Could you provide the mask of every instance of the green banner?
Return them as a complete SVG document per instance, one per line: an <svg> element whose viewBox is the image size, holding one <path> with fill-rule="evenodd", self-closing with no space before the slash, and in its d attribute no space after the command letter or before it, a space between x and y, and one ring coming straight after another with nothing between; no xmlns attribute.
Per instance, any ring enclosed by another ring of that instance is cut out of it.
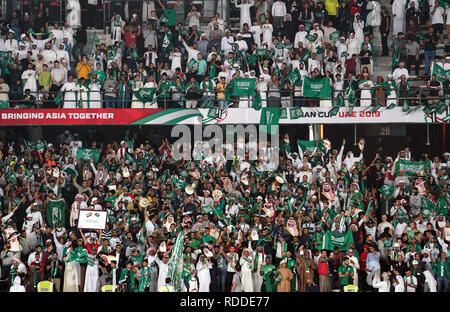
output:
<svg viewBox="0 0 450 312"><path fill-rule="evenodd" d="M326 77L319 79L312 79L308 77L304 77L303 86L303 96L305 97L316 98L327 98L327 99L331 98L331 85L329 79Z"/></svg>
<svg viewBox="0 0 450 312"><path fill-rule="evenodd" d="M65 205L63 199L58 199L60 200L50 200L47 207L47 221L49 226L53 228L53 226L54 228L59 221L64 228L65 224Z"/></svg>
<svg viewBox="0 0 450 312"><path fill-rule="evenodd" d="M27 141L25 139L25 145L30 152L37 151L42 151L47 147L47 143L46 140L38 141L37 142Z"/></svg>
<svg viewBox="0 0 450 312"><path fill-rule="evenodd" d="M438 64L434 63L433 62L433 67L432 74L436 75L436 80L440 82L446 79L446 77L450 76L450 69L448 70L446 70Z"/></svg>
<svg viewBox="0 0 450 312"><path fill-rule="evenodd" d="M400 169L404 171L406 176L412 176L418 173L419 172L425 172L427 168L431 169L431 162L430 160L424 161L410 161L402 159L400 159L396 162L395 169L395 175L397 175Z"/></svg>
<svg viewBox="0 0 450 312"><path fill-rule="evenodd" d="M304 113L301 107L293 107L289 109L290 117L291 121L293 119L297 119L301 117L303 117Z"/></svg>
<svg viewBox="0 0 450 312"><path fill-rule="evenodd" d="M295 69L295 70L289 73L289 82L291 86L292 86L297 83L300 84L301 82L301 76L300 72L298 68Z"/></svg>
<svg viewBox="0 0 450 312"><path fill-rule="evenodd" d="M278 126L280 117L281 117L281 108L279 107L264 107L261 112L260 125L264 127L260 127L261 130L266 132L267 133L271 134L272 132L272 125L277 126ZM274 130L277 128L275 126Z"/></svg>
<svg viewBox="0 0 450 312"><path fill-rule="evenodd" d="M308 151L311 153L313 152L317 144L318 147L318 151L323 152L321 153L326 153L326 148L325 148L323 140L310 140L312 141L304 140L297 140L297 143L299 147L303 152Z"/></svg>
<svg viewBox="0 0 450 312"><path fill-rule="evenodd" d="M333 250L336 246L338 247L340 251L344 251L348 250L350 242L351 243L355 244L354 243L353 235L351 230L347 230L345 234L341 234L333 233L329 230L327 230L323 237L323 242L322 249L329 250Z"/></svg>
<svg viewBox="0 0 450 312"><path fill-rule="evenodd" d="M154 95L156 91L156 88L143 88L133 92L137 99L142 102L146 103L147 102L153 102L154 100Z"/></svg>
<svg viewBox="0 0 450 312"><path fill-rule="evenodd" d="M77 151L77 158L80 160L90 161L90 158L93 158L94 162L98 162L100 155L100 150L98 149L90 149L78 148Z"/></svg>
<svg viewBox="0 0 450 312"><path fill-rule="evenodd" d="M256 80L251 78L236 78L232 80L231 84L232 92L232 96L252 96L254 95L255 87Z"/></svg>

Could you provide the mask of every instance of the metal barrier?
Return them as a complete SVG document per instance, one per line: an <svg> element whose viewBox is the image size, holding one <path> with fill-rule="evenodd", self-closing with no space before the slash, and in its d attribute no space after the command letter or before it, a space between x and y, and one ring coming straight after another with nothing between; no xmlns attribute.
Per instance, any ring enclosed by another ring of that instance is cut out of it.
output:
<svg viewBox="0 0 450 312"><path fill-rule="evenodd" d="M21 91L0 92L0 100L1 108L54 108L58 107L79 108L186 108L235 107L251 108L255 102L253 96L232 96L229 91L200 91L197 97L185 99L186 93L167 91L165 97L161 91L156 91L151 101L144 102L130 92L88 91L76 91L72 92L75 99L63 100L58 106L55 102L55 98L61 93L55 90L41 92L37 91L25 93ZM450 89L441 90L439 96L431 96L429 92L436 92L436 89L421 88L417 87L410 89L407 96L398 96L394 98L373 96L369 97L357 97L353 106L362 107L361 102L370 101L371 105L364 105L364 107L388 106L385 104L395 101L395 106L405 106L405 101L408 106L426 105L444 100L447 106L450 107ZM278 96L273 96L274 91L261 92L261 107L331 107L338 105L337 93L343 91L332 91L333 98L310 98L302 96L300 90L281 89ZM344 99L345 108L350 106L346 95ZM217 98L218 93L226 98ZM110 94L115 94L115 97L109 97ZM9 107L5 106L6 101ZM65 91L62 96L65 97Z"/></svg>

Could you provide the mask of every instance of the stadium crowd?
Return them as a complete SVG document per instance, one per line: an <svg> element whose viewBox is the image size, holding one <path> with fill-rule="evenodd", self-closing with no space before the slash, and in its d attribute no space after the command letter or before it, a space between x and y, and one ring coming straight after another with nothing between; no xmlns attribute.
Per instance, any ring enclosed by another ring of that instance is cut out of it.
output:
<svg viewBox="0 0 450 312"><path fill-rule="evenodd" d="M303 98L302 83L306 76L314 79L328 77L336 95L341 93L347 96L351 89L356 92L357 106L403 104L398 98L413 98L417 95L407 82L413 69L418 76L421 62L425 63L424 73L428 90L420 94L421 98L447 95L450 65L449 44L445 47L442 61L436 53L438 44L444 43L444 33L450 39L450 14L445 1L393 1L391 13L377 1L300 1L244 0L225 4L240 9L239 33L233 35L233 25L219 14L208 14L214 1L204 1L202 9L184 2L185 19L180 22L178 8L180 1L163 3L159 0L143 2L129 1L111 1L108 11L113 15L108 27L111 39L110 44L100 43L99 34L91 32L102 19L99 9L103 9L103 2L95 0L84 1L70 0L66 6L67 20L63 25L53 21L59 14L58 1L35 1L24 7L22 17L17 10L3 25L0 46L2 53L0 85L0 102L2 107L127 108L149 108L208 107L213 106L252 107L252 100L244 101L229 96L235 78L250 78L255 80L255 91L261 95L261 106L306 106L331 105L326 102ZM393 55L393 71L388 77L374 76L374 57ZM376 51L373 37L381 37L382 51ZM218 1L216 11L223 12ZM86 50L93 43L94 49Z"/></svg>
<svg viewBox="0 0 450 312"><path fill-rule="evenodd" d="M0 143L0 189L2 249L0 254L2 291L35 291L87 292L110 291L137 292L151 291L274 292L315 291L448 292L450 275L449 152L439 155L417 155L406 146L395 155L377 155L371 160L364 153L364 139L355 147L347 145L344 138L341 146L331 146L328 140L299 142L296 148L285 134L279 146L260 147L258 160L237 157L227 161L223 155L215 154L207 144L194 144L191 161L173 159L173 146L166 137L156 144L134 131L119 142L108 139L100 141L83 139L67 130L50 143L46 141L28 142L12 131L2 132ZM77 227L81 210L107 211L107 222L104 231L82 230ZM238 143L230 149L244 149L247 155L255 145ZM274 153L280 154L278 168L274 163ZM404 163L414 165L399 168Z"/></svg>

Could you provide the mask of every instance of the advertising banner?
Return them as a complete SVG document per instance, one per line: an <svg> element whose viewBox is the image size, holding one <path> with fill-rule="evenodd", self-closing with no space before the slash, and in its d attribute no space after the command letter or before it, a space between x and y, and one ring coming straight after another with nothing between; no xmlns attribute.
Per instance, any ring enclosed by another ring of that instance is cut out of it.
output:
<svg viewBox="0 0 450 312"><path fill-rule="evenodd" d="M269 124L267 117L268 108L256 110L252 108L225 108L211 107L213 108L189 109L182 108L176 109L28 109L24 110L12 109L0 109L0 125L131 125L169 125L184 124L188 125L213 124ZM350 124L429 123L450 123L449 107L443 113L427 113L419 109L409 112L404 112L400 106L390 109L382 108L373 112L365 107L355 107L351 110L347 107L340 107L336 115L330 113L331 107L293 107L281 108L270 107L271 116L278 116L270 119L270 124ZM279 109L279 114L274 111Z"/></svg>

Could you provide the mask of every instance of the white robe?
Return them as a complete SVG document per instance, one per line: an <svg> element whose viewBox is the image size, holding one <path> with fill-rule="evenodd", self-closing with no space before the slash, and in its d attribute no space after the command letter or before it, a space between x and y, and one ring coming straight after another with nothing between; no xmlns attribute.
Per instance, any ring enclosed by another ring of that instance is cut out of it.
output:
<svg viewBox="0 0 450 312"><path fill-rule="evenodd" d="M67 15L67 20L71 28L77 28L78 26L81 22L81 7L79 1L80 0L68 0L66 11L67 9L67 12L71 12Z"/></svg>
<svg viewBox="0 0 450 312"><path fill-rule="evenodd" d="M241 280L244 292L253 292L253 280L251 266L251 262L252 264L254 258L250 257L250 261L245 261L245 257L241 257L240 261L241 269Z"/></svg>
<svg viewBox="0 0 450 312"><path fill-rule="evenodd" d="M88 94L89 89L85 86L80 84L76 86L78 91L78 98L80 102L81 106L81 108L89 108L90 106Z"/></svg>
<svg viewBox="0 0 450 312"><path fill-rule="evenodd" d="M262 31L261 26L257 25L255 26L251 26L250 28L250 32L253 34L253 38L254 42L257 46L259 49L261 46L261 37Z"/></svg>
<svg viewBox="0 0 450 312"><path fill-rule="evenodd" d="M141 89L144 85L142 81L138 81L137 80L136 85L133 89L133 93L132 100L131 108L144 108L144 106L143 102L139 101L136 96L135 97L134 91L137 91Z"/></svg>
<svg viewBox="0 0 450 312"><path fill-rule="evenodd" d="M250 6L251 8L254 4L254 1L250 0L250 1L244 4L244 3L239 4L239 5L235 3L236 8L239 8L240 10L240 30L242 30L245 23L247 23L249 27L252 25L250 14Z"/></svg>
<svg viewBox="0 0 450 312"><path fill-rule="evenodd" d="M198 279L199 279L199 292L208 292L211 290L209 289L211 280L210 274L210 270L212 266L209 262L205 262L205 263L198 262L196 267Z"/></svg>
<svg viewBox="0 0 450 312"><path fill-rule="evenodd" d="M406 0L394 0L393 4L392 5L392 15L396 15L393 19L393 35L397 35L399 31L400 32L405 32L405 10Z"/></svg>
<svg viewBox="0 0 450 312"><path fill-rule="evenodd" d="M266 256L262 251L259 255L258 259L257 268L256 272L254 272L252 273L253 277L253 291L256 292L261 292L261 288L263 283L263 280L261 274L259 273L263 271L262 270L261 265L264 265ZM254 258L256 254L256 250L253 255L254 255Z"/></svg>
<svg viewBox="0 0 450 312"><path fill-rule="evenodd" d="M379 292L390 292L390 282L388 281L381 281L378 276L375 276L373 280L373 285L371 285L375 288L378 288Z"/></svg>
<svg viewBox="0 0 450 312"><path fill-rule="evenodd" d="M90 90L89 105L90 108L94 108L98 109L102 108L102 100L100 90L100 86L96 83L91 83L89 86Z"/></svg>
<svg viewBox="0 0 450 312"><path fill-rule="evenodd" d="M166 281L165 281L168 276L168 264L163 263L157 256L155 259L155 261L159 267L158 281L157 286L158 291L162 286L166 284Z"/></svg>
<svg viewBox="0 0 450 312"><path fill-rule="evenodd" d="M37 86L36 75L36 71L32 70L25 70L22 74L21 79L24 80L26 79L26 82L23 87L23 91L27 90L25 89L30 89L31 93L32 94L37 92Z"/></svg>
<svg viewBox="0 0 450 312"><path fill-rule="evenodd" d="M371 105L372 99L372 95L371 90L374 86L373 82L370 80L364 80L359 83L360 90L361 88L360 105L361 107L366 106L366 107ZM367 83L370 85L367 87L363 87L364 83L365 84Z"/></svg>
<svg viewBox="0 0 450 312"><path fill-rule="evenodd" d="M386 105L387 107L391 105L392 104L397 105L397 96L396 91L392 86L390 82L388 80L388 82L391 86L391 92L389 96L387 97L387 101Z"/></svg>
<svg viewBox="0 0 450 312"><path fill-rule="evenodd" d="M97 288L98 274L98 263L99 262L95 261L94 265L88 265L86 269L85 280L84 288L83 292L98 292Z"/></svg>
<svg viewBox="0 0 450 312"><path fill-rule="evenodd" d="M346 43L348 47L347 51L349 55L348 54L347 59L351 58L353 54L356 54L358 56L360 52L361 46L362 41L359 41L356 37L352 39L347 39Z"/></svg>
<svg viewBox="0 0 450 312"><path fill-rule="evenodd" d="M14 280L13 286L11 286L9 292L26 292L25 286L21 285L21 278L18 276L16 276Z"/></svg>
<svg viewBox="0 0 450 312"><path fill-rule="evenodd" d="M362 19L359 23L355 18L353 25L355 32L355 39L356 37L361 44L364 40L364 31L363 33L364 26L364 22Z"/></svg>
<svg viewBox="0 0 450 312"><path fill-rule="evenodd" d="M405 288L403 277L401 275L397 275L396 278L397 284L395 286L395 292L404 292Z"/></svg>
<svg viewBox="0 0 450 312"><path fill-rule="evenodd" d="M79 292L80 280L81 282L80 273L80 264L76 262L67 262L70 257L70 253L69 251L64 259L66 261L64 275L64 281L63 292Z"/></svg>
<svg viewBox="0 0 450 312"><path fill-rule="evenodd" d="M273 28L272 24L263 24L261 27L263 36L263 40L262 43L267 42L268 46L268 48L271 48L272 44L272 38Z"/></svg>
<svg viewBox="0 0 450 312"><path fill-rule="evenodd" d="M64 101L63 108L77 108L77 106L76 99L77 99L75 91L77 91L77 87L75 82L66 82L62 87L59 92L65 92L64 95Z"/></svg>

